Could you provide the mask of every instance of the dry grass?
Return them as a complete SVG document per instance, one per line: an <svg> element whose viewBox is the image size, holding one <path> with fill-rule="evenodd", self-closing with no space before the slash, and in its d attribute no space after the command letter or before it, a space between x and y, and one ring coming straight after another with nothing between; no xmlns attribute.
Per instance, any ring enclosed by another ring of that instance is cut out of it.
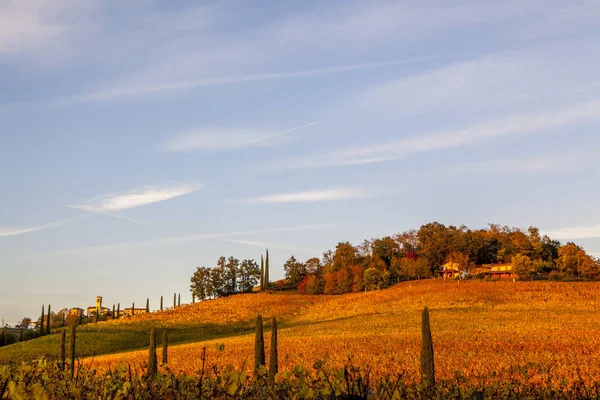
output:
<svg viewBox="0 0 600 400"><path fill-rule="evenodd" d="M490 380L514 378L523 381L558 384L565 379L571 382L582 380L589 383L600 380L600 283L509 282L449 281L434 280L400 284L388 290L339 296L304 296L271 294L243 295L203 303L172 311L145 316L162 326L198 317L207 323L227 324L251 320L259 311L266 319L275 314L283 323L279 330L280 369L287 370L298 364L310 366L318 359L327 358L330 366L342 366L350 356L355 364L370 368L376 376L403 372L408 380L418 377L420 337L420 312L425 305L430 308L436 363L436 374L441 378L453 379L459 376L468 384L490 384ZM174 371L194 372L200 369L202 348L207 347L207 367L229 365L251 369L254 335L247 335L170 347L169 367ZM121 361L143 364L147 357L147 350L96 357L93 364L101 369L112 368ZM216 343L225 343L225 352L216 352ZM270 342L267 326L265 342Z"/></svg>

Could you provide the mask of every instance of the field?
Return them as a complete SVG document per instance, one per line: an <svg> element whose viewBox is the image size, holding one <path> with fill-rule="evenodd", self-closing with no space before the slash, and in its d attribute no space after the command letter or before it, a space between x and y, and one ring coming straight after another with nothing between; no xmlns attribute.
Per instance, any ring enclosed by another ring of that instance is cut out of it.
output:
<svg viewBox="0 0 600 400"><path fill-rule="evenodd" d="M353 365L371 369L374 378L390 374L402 374L407 381L418 379L420 339L420 313L426 305L430 311L438 378L454 380L466 385L487 386L498 380L512 380L540 385L569 385L577 381L588 385L600 380L600 283L500 282L428 280L402 283L386 290L337 296L303 296L292 294L256 294L240 295L118 321L111 321L85 327L80 337L82 355L109 353L111 349L122 352L86 358L85 363L101 370L115 368L121 361L141 366L146 360L148 351L122 351L146 346L149 326L168 327L170 334L169 369L193 374L200 369L202 348L207 348L207 368L230 365L250 371L253 354L253 318L260 312L267 322L273 314L279 320L279 357L282 370L291 370L297 363L309 367L322 358L331 367L343 366L351 357ZM19 351L22 358L41 354L54 355L57 347L52 336L0 349L0 362ZM264 325L267 347L270 335L268 323ZM225 344L225 350L218 353L216 344Z"/></svg>

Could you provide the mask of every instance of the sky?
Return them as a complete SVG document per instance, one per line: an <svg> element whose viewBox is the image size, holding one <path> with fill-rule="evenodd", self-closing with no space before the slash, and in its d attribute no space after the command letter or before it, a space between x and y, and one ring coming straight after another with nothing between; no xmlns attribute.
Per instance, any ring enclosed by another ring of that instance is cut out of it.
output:
<svg viewBox="0 0 600 400"><path fill-rule="evenodd" d="M114 303L158 306L159 298L176 292L189 302L189 280L198 265L213 265L220 255L257 259L269 248L272 279L283 278L282 264L292 255L304 261L346 240L359 245L365 239L395 234L432 221L481 229L492 223L524 228L533 225L562 242L574 240L593 255L600 256L599 174L600 170L600 4L599 0L413 1L314 1L290 2L251 0L198 1L0 0L0 316L12 324L26 316L36 317L43 303L55 309L93 306L96 294L110 307Z"/></svg>

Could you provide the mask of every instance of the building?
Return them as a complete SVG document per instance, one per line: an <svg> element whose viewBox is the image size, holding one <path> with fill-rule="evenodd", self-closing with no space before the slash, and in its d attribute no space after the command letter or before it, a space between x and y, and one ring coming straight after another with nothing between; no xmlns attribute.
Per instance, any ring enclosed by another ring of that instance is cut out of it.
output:
<svg viewBox="0 0 600 400"><path fill-rule="evenodd" d="M438 277L446 279L447 278L451 278L456 279L460 278L464 278L470 273L467 271L461 271L459 263L449 262L442 265L440 269L442 270L438 273Z"/></svg>
<svg viewBox="0 0 600 400"><path fill-rule="evenodd" d="M105 307L102 307L102 297L97 295L96 300L96 305L94 306L87 307L87 313L88 317L95 317L98 312L100 312L100 316L104 317L111 316L112 316L112 312L109 308Z"/></svg>
<svg viewBox="0 0 600 400"><path fill-rule="evenodd" d="M490 273L492 278L507 278L514 277L515 275L513 271L513 266L510 264L499 264L497 265L492 265L490 269Z"/></svg>
<svg viewBox="0 0 600 400"><path fill-rule="evenodd" d="M124 316L128 316L145 314L147 312L146 309L147 308L137 308L133 309L133 312L131 307L127 308L126 308L120 313Z"/></svg>
<svg viewBox="0 0 600 400"><path fill-rule="evenodd" d="M68 315L71 316L75 316L76 318L80 318L84 317L84 311L82 308L74 307L70 309L69 310Z"/></svg>

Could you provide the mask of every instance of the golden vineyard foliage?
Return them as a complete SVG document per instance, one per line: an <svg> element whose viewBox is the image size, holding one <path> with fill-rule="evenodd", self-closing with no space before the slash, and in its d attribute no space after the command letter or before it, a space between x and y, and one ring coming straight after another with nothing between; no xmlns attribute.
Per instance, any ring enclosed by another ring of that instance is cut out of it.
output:
<svg viewBox="0 0 600 400"><path fill-rule="evenodd" d="M539 385L570 385L580 381L588 385L600 379L600 283L588 282L567 283L557 282L501 282L428 280L402 283L386 290L337 296L304 296L274 293L239 295L139 317L153 322L158 328L187 321L220 324L244 323L251 327L253 318L260 312L268 321L272 314L279 319L279 349L280 371L289 371L296 365L312 366L316 361L325 359L328 366L341 368L351 357L352 363L371 370L374 378L392 374L402 374L407 381L419 379L420 313L425 305L430 309L437 379L452 379L464 385L489 386L495 381L514 379L520 382ZM254 334L244 335L169 347L169 369L193 374L200 369L202 348L207 348L206 367L231 365L252 372ZM142 365L147 361L147 350L96 357L85 361L100 369L114 369L121 361ZM268 352L270 329L265 323L265 340ZM217 351L218 344L224 344L224 351ZM119 325L132 322L114 321Z"/></svg>

